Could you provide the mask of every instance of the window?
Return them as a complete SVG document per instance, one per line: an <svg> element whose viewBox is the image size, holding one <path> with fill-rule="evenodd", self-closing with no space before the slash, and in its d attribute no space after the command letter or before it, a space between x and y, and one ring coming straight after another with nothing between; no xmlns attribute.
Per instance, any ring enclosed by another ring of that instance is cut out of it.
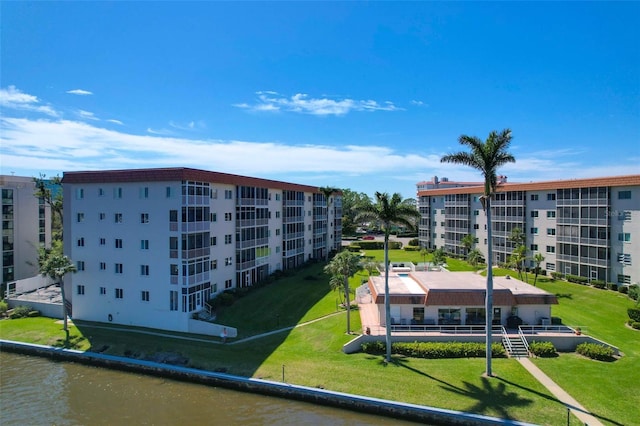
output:
<svg viewBox="0 0 640 426"><path fill-rule="evenodd" d="M631 191L629 190L625 190L627 191L618 191L618 199L631 199Z"/></svg>
<svg viewBox="0 0 640 426"><path fill-rule="evenodd" d="M631 211L621 211L623 212L618 212L618 214L617 215L619 220L628 221L632 220L631 219Z"/></svg>
<svg viewBox="0 0 640 426"><path fill-rule="evenodd" d="M225 235L225 244L231 244L232 242L232 234L229 234Z"/></svg>
<svg viewBox="0 0 640 426"><path fill-rule="evenodd" d="M123 217L122 213L115 213L114 218L114 222L117 223L122 223L123 221Z"/></svg>
<svg viewBox="0 0 640 426"><path fill-rule="evenodd" d="M278 201L280 200L280 196L281 194L280 193L276 193L276 194L275 198L277 202Z"/></svg>
<svg viewBox="0 0 640 426"><path fill-rule="evenodd" d="M546 246L546 252L549 253L555 253L555 246Z"/></svg>
<svg viewBox="0 0 640 426"><path fill-rule="evenodd" d="M440 212L440 213L444 215L445 213L445 209L441 209Z"/></svg>
<svg viewBox="0 0 640 426"><path fill-rule="evenodd" d="M105 195L104 189L102 188L98 188L98 196L101 197Z"/></svg>
<svg viewBox="0 0 640 426"><path fill-rule="evenodd" d="M232 281L230 278L229 280L225 280L225 289L233 288L232 287Z"/></svg>
<svg viewBox="0 0 640 426"><path fill-rule="evenodd" d="M631 234L629 233L619 233L618 236L618 241L629 242L630 242L631 238Z"/></svg>
<svg viewBox="0 0 640 426"><path fill-rule="evenodd" d="M530 246L530 250L533 251L537 251L538 249L538 245L536 244L531 244Z"/></svg>
<svg viewBox="0 0 640 426"><path fill-rule="evenodd" d="M548 263L548 261L545 265L545 267L546 269L551 271L555 271L555 263Z"/></svg>
<svg viewBox="0 0 640 426"><path fill-rule="evenodd" d="M232 219L232 213L227 212L227 213L224 214L224 220L227 221L231 221Z"/></svg>
<svg viewBox="0 0 640 426"><path fill-rule="evenodd" d="M171 290L173 291L170 291L170 311L178 311L178 293L179 292Z"/></svg>
<svg viewBox="0 0 640 426"><path fill-rule="evenodd" d="M85 242L84 237L82 237L77 240L77 246L79 247L83 247L85 246Z"/></svg>
<svg viewBox="0 0 640 426"><path fill-rule="evenodd" d="M106 238L100 238L99 241L99 245L103 246L106 245Z"/></svg>
<svg viewBox="0 0 640 426"><path fill-rule="evenodd" d="M99 267L100 270L106 270L106 262L100 262Z"/></svg>
<svg viewBox="0 0 640 426"><path fill-rule="evenodd" d="M547 200L550 201L555 201L556 199L556 194L554 193L548 193L547 196Z"/></svg>
<svg viewBox="0 0 640 426"><path fill-rule="evenodd" d="M276 218L280 218L280 211L276 211Z"/></svg>
<svg viewBox="0 0 640 426"><path fill-rule="evenodd" d="M123 240L121 239L115 239L115 248L123 248Z"/></svg>
<svg viewBox="0 0 640 426"><path fill-rule="evenodd" d="M225 190L225 199L232 199L233 194L232 190Z"/></svg>
<svg viewBox="0 0 640 426"><path fill-rule="evenodd" d="M143 250L148 250L149 248L149 240L144 239L146 240L140 240L140 248ZM177 238L176 240L176 245L177 243Z"/></svg>
<svg viewBox="0 0 640 426"><path fill-rule="evenodd" d="M170 264L170 275L173 276L178 276L179 272L179 269L177 264Z"/></svg>
<svg viewBox="0 0 640 426"><path fill-rule="evenodd" d="M100 287L99 291L100 295L106 295L106 287Z"/></svg>
<svg viewBox="0 0 640 426"><path fill-rule="evenodd" d="M141 291L141 300L144 301L148 302L149 300L149 291L143 291L145 290Z"/></svg>
<svg viewBox="0 0 640 426"><path fill-rule="evenodd" d="M444 226L443 227L445 226L445 222L440 222L440 226Z"/></svg>
<svg viewBox="0 0 640 426"><path fill-rule="evenodd" d="M233 265L232 264L232 257L229 257L225 258L225 266Z"/></svg>
<svg viewBox="0 0 640 426"><path fill-rule="evenodd" d="M99 220L105 220L106 214L104 213L99 213Z"/></svg>
<svg viewBox="0 0 640 426"><path fill-rule="evenodd" d="M217 245L217 237L215 236L211 237L210 238L210 246L214 246Z"/></svg>
<svg viewBox="0 0 640 426"><path fill-rule="evenodd" d="M149 265L140 265L140 274L143 276L148 276L149 274Z"/></svg>
<svg viewBox="0 0 640 426"><path fill-rule="evenodd" d="M85 269L85 262L83 261L77 261L77 265L76 266L78 271L84 271Z"/></svg>
<svg viewBox="0 0 640 426"><path fill-rule="evenodd" d="M533 218L537 218L538 216L538 212L537 210L533 210L532 212L531 210L531 217Z"/></svg>
<svg viewBox="0 0 640 426"><path fill-rule="evenodd" d="M171 187L167 186L165 191L166 197L167 198L171 198L172 194Z"/></svg>
<svg viewBox="0 0 640 426"><path fill-rule="evenodd" d="M618 256L618 262L624 265L629 266L631 265L631 254L619 253Z"/></svg>
<svg viewBox="0 0 640 426"><path fill-rule="evenodd" d="M178 211L176 210L170 210L169 215L169 221L172 222L177 222L178 220Z"/></svg>
<svg viewBox="0 0 640 426"><path fill-rule="evenodd" d="M547 228L547 235L554 236L552 235L556 235L556 229L554 228Z"/></svg>
<svg viewBox="0 0 640 426"><path fill-rule="evenodd" d="M123 195L123 191L121 187L116 187L118 188L114 188L114 198L119 199L121 199Z"/></svg>
<svg viewBox="0 0 640 426"><path fill-rule="evenodd" d="M212 260L210 263L210 269L213 270L217 269L217 260Z"/></svg>
<svg viewBox="0 0 640 426"><path fill-rule="evenodd" d="M217 220L217 214L215 213L210 213L210 222L216 222Z"/></svg>
<svg viewBox="0 0 640 426"><path fill-rule="evenodd" d="M280 229L278 229L280 228L276 229L276 236L279 236L280 234Z"/></svg>
<svg viewBox="0 0 640 426"><path fill-rule="evenodd" d="M115 291L115 298L118 299L122 299L123 297L123 289L121 288L116 288Z"/></svg>
<svg viewBox="0 0 640 426"><path fill-rule="evenodd" d="M84 221L84 213L77 213L77 222L79 223Z"/></svg>
<svg viewBox="0 0 640 426"><path fill-rule="evenodd" d="M445 234L440 234L440 238L445 238Z"/></svg>
<svg viewBox="0 0 640 426"><path fill-rule="evenodd" d="M122 274L123 272L123 264L121 263L115 263L115 273L118 274Z"/></svg>
<svg viewBox="0 0 640 426"><path fill-rule="evenodd" d="M141 213L141 220L140 218L141 223L145 224L149 223L149 214L147 213Z"/></svg>
<svg viewBox="0 0 640 426"><path fill-rule="evenodd" d="M547 218L555 218L556 216L556 211L554 210L548 210L546 214L547 216Z"/></svg>
<svg viewBox="0 0 640 426"><path fill-rule="evenodd" d="M539 197L538 194L531 194L530 199L532 201L538 201Z"/></svg>
<svg viewBox="0 0 640 426"><path fill-rule="evenodd" d="M149 188L147 187L141 187L140 190L140 198L149 198Z"/></svg>
<svg viewBox="0 0 640 426"><path fill-rule="evenodd" d="M85 286L83 285L78 285L77 288L77 294L80 295L84 295L85 293Z"/></svg>
<svg viewBox="0 0 640 426"><path fill-rule="evenodd" d="M82 188L77 188L76 191L76 199L83 199L84 197L84 189Z"/></svg>
<svg viewBox="0 0 640 426"><path fill-rule="evenodd" d="M478 230L479 228L479 224L474 224L473 228L474 230Z"/></svg>
<svg viewBox="0 0 640 426"><path fill-rule="evenodd" d="M630 284L631 282L630 276L628 275L618 274L617 279L618 283L621 284Z"/></svg>
<svg viewBox="0 0 640 426"><path fill-rule="evenodd" d="M530 233L534 235L537 235L538 233L538 229L537 227L534 227L530 228Z"/></svg>
<svg viewBox="0 0 640 426"><path fill-rule="evenodd" d="M476 209L474 211L474 216L478 216L479 215L479 211L480 210Z"/></svg>

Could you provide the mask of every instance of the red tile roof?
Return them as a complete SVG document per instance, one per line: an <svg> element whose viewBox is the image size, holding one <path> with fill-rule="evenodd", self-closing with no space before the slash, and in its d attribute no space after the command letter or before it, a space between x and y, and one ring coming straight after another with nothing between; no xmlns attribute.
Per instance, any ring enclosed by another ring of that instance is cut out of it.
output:
<svg viewBox="0 0 640 426"><path fill-rule="evenodd" d="M640 175L626 175L624 176L619 176L592 178L547 181L524 183L506 183L498 185L497 192L518 191L528 191L545 190L566 189L590 187L609 187L632 186L640 185ZM434 196L452 194L482 194L484 190L484 185L474 186L421 190L417 192L417 196Z"/></svg>
<svg viewBox="0 0 640 426"><path fill-rule="evenodd" d="M154 168L150 169L134 169L63 172L63 183L70 183L74 184L89 183L144 182L175 181L183 181L187 180L205 182L246 186L263 187L316 193L320 191L318 187L238 175L188 168Z"/></svg>

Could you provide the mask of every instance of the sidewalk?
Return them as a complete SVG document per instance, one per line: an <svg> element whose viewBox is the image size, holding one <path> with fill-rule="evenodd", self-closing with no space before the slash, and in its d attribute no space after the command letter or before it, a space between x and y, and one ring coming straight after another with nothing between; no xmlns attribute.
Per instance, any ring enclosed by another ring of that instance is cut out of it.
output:
<svg viewBox="0 0 640 426"><path fill-rule="evenodd" d="M529 358L518 358L518 360L521 364L527 370L559 400L585 425L592 426L605 426L599 420L592 415L572 397L565 391L561 388L537 367L533 364Z"/></svg>

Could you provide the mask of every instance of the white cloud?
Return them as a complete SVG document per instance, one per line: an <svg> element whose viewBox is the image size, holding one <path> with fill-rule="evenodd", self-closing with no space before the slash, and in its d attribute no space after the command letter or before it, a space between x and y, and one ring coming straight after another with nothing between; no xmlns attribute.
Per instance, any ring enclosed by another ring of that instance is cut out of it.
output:
<svg viewBox="0 0 640 426"><path fill-rule="evenodd" d="M421 106L426 106L426 105L423 101L417 100L412 100L411 103L412 105Z"/></svg>
<svg viewBox="0 0 640 426"><path fill-rule="evenodd" d="M73 89L75 90L70 90L65 93L71 94L78 95L82 96L93 95L93 93L89 91L81 89Z"/></svg>
<svg viewBox="0 0 640 426"><path fill-rule="evenodd" d="M12 85L5 89L0 87L0 106L10 109L30 111L46 114L55 117L59 114L51 107L47 105L40 105L40 101L36 96L27 94L22 92L14 86Z"/></svg>
<svg viewBox="0 0 640 426"><path fill-rule="evenodd" d="M202 121L192 121L185 123L177 123L173 121L170 121L169 124L170 127L180 130L189 131L197 130L201 129L205 129L206 127L205 123Z"/></svg>
<svg viewBox="0 0 640 426"><path fill-rule="evenodd" d="M340 99L335 99L327 97L319 98L311 98L306 94L299 93L290 97L286 97L275 92L269 91L260 91L256 93L258 97L256 103L252 105L245 103L234 104L233 106L254 111L284 111L315 115L344 115L353 111L392 111L403 110L390 101L379 102L374 100L356 100L348 98Z"/></svg>
<svg viewBox="0 0 640 426"><path fill-rule="evenodd" d="M95 115L94 113L88 111L82 110L78 110L77 112L80 117L84 119L94 120L99 121L99 120Z"/></svg>
<svg viewBox="0 0 640 426"><path fill-rule="evenodd" d="M113 119L109 119L105 120L105 121L116 124L121 125L123 125L123 122L119 120Z"/></svg>

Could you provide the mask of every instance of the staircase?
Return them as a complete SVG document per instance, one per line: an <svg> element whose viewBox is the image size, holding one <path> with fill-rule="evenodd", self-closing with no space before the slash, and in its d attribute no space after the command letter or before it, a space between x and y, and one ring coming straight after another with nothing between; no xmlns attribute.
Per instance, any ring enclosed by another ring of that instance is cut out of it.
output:
<svg viewBox="0 0 640 426"><path fill-rule="evenodd" d="M517 335L511 335L503 334L502 338L502 342L504 347L508 354L508 356L513 358L528 357L529 355L528 346L521 336Z"/></svg>

